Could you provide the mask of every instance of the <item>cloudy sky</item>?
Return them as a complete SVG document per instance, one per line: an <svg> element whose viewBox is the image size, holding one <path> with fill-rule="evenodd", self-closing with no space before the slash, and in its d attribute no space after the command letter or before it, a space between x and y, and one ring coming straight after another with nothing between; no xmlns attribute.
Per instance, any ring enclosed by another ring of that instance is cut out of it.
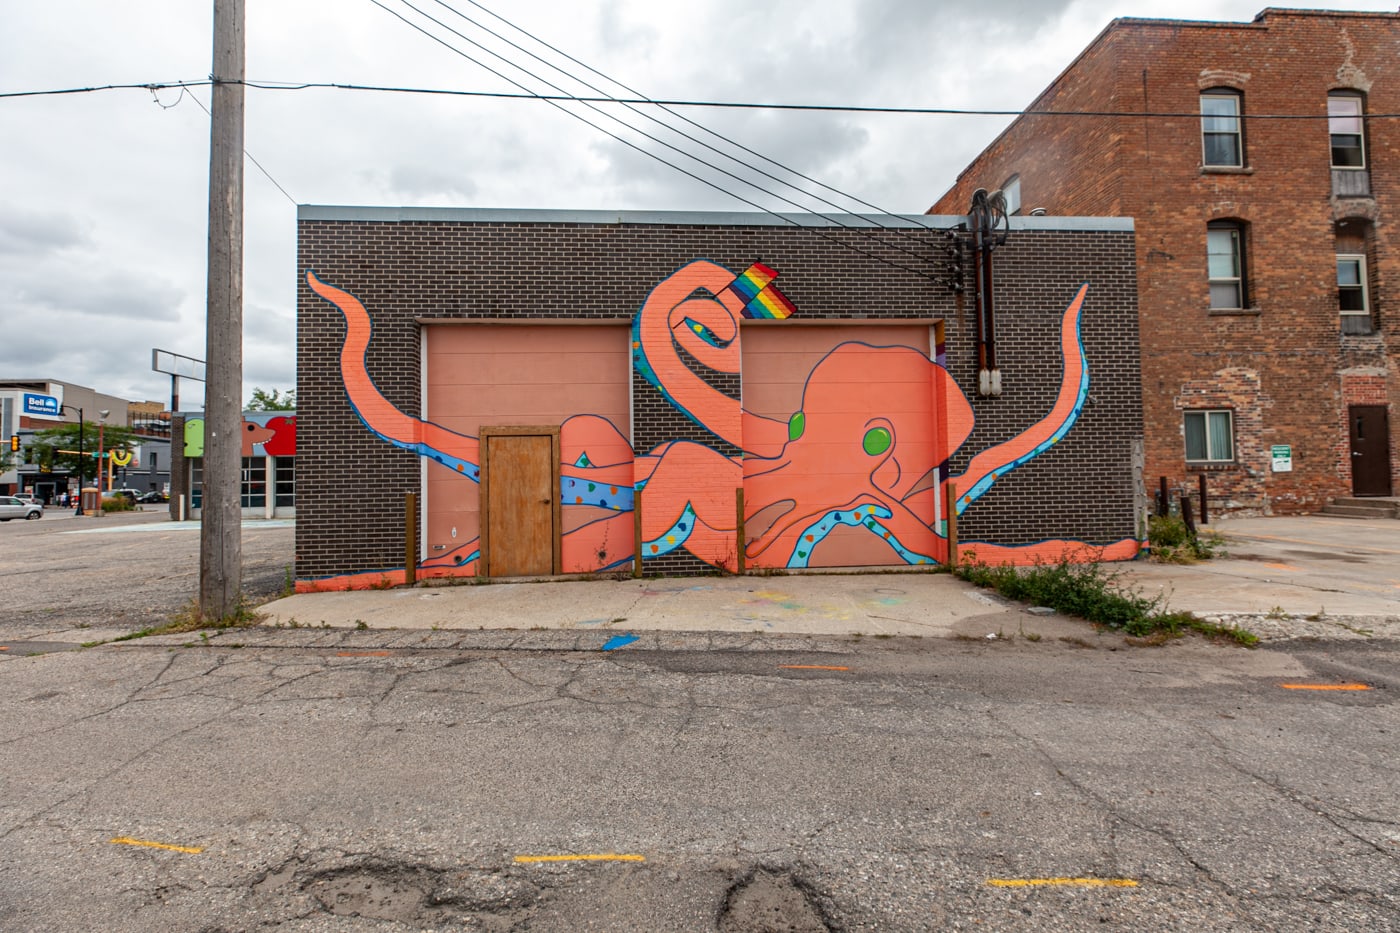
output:
<svg viewBox="0 0 1400 933"><path fill-rule="evenodd" d="M492 17L492 13L647 97L683 100L998 110L1023 108L1115 16L1248 21L1267 0L757 0L480 0L247 0L247 78L268 83L331 83L494 92L521 89L441 43L445 42L536 92L594 93L482 30L487 27L615 96L626 93ZM169 398L169 378L149 371L152 347L203 358L210 91L208 87L0 98L0 378L37 377L73 382L135 400ZM647 210L747 210L752 208L539 101L325 89L247 89L246 149L268 173L246 164L244 398L255 387L287 389L295 385L295 204ZM811 178L893 213L921 213L1009 118L686 108L683 115ZM0 0L0 93L205 80L210 72L212 0ZM773 210L793 208L686 158L610 119L613 115L744 176L744 170L618 106L597 112L573 103L569 108L613 133ZM1397 2L1311 0L1304 7L1394 11ZM182 408L200 405L200 387L182 385ZM760 178L812 210L833 209ZM527 67L537 78L509 67L471 41ZM409 3L462 35L429 21Z"/></svg>

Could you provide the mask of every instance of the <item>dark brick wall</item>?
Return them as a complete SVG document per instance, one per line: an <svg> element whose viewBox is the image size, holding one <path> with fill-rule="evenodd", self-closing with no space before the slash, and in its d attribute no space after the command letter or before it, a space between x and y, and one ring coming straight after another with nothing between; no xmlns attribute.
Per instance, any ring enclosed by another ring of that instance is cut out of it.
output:
<svg viewBox="0 0 1400 933"><path fill-rule="evenodd" d="M1195 469L1186 466L1181 411L1211 404L1236 412L1237 463L1208 473L1215 510L1308 512L1351 490L1344 386L1356 374L1385 377L1387 403L1395 413L1400 397L1394 350L1397 292L1395 239L1383 217L1400 181L1400 120L1373 119L1365 127L1372 198L1333 195L1326 110L1329 90L1364 90L1368 114L1400 113L1400 14L1273 10L1250 23L1220 24L1117 19L1030 107L1036 110L1146 112L1184 116L1029 117L1016 121L977 158L930 211L936 214L964 211L975 187L998 188L1014 172L1021 177L1023 205L1065 215L1122 215L1136 219L1147 478L1153 488L1159 475L1195 486ZM1365 219L1372 303L1381 333L1366 338L1341 335L1333 255L1347 250L1336 221ZM1211 313L1208 294L1205 225L1220 218L1245 222L1251 308L1245 313ZM1243 92L1245 171L1203 169L1199 97L1202 89L1230 86ZM1268 448L1276 443L1293 446L1294 472L1271 473ZM1392 431L1392 466L1400 489L1400 431ZM1250 119L1251 114L1302 115L1313 119Z"/></svg>
<svg viewBox="0 0 1400 933"><path fill-rule="evenodd" d="M304 578L395 567L402 564L402 492L420 491L418 457L377 440L357 421L339 378L339 352L345 329L338 310L312 293L302 277L307 269L363 301L375 324L367 365L380 390L405 412L420 411L419 319L630 320L654 286L690 259L706 258L739 272L757 260L779 272L776 284L797 307L796 319L946 319L949 365L961 385L971 385L971 334L951 289L914 269L939 274L923 257L942 256L948 239L944 231L873 232L831 228L684 223L502 222L443 220L380 221L303 219L299 223L298 437L297 576ZM1124 231L1036 230L1016 232L997 256L1000 281L999 348L1006 395L977 403L979 424L955 464L959 469L971 452L1010 437L1043 415L1055 397L1060 372L1057 321L1081 281L1092 282L1084 323L1095 400L1064 443L1005 478L965 514L964 534L1014 545L1058 536L1113 541L1134 534L1129 445L1140 429L1132 233ZM658 441L683 436L734 453L680 414L634 373L635 448L644 453ZM721 377L718 388L736 390Z"/></svg>

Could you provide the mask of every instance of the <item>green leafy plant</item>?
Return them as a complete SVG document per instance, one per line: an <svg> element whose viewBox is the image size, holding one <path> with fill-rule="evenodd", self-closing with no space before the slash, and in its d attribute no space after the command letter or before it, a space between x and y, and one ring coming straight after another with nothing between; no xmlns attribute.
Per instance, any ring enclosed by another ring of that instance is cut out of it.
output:
<svg viewBox="0 0 1400 933"><path fill-rule="evenodd" d="M102 498L101 503L101 508L104 513L111 512L127 512L134 511L136 507L126 496L111 496Z"/></svg>
<svg viewBox="0 0 1400 933"><path fill-rule="evenodd" d="M1108 573L1099 562L1073 563L1066 561L1052 564L1042 563L1027 567L1016 567L1008 564L993 566L972 559L954 570L958 577L1017 601L1052 608L1139 638L1161 633L1171 636L1190 630L1212 637L1228 638L1246 646L1253 646L1259 640L1253 634L1241 629L1223 626L1200 619L1188 612L1168 611L1161 597L1150 598L1118 585L1117 575Z"/></svg>
<svg viewBox="0 0 1400 933"><path fill-rule="evenodd" d="M1191 533L1180 516L1174 514L1165 516L1154 515L1149 518L1148 531L1148 542L1152 559L1160 562L1186 564L1214 557L1221 543L1219 536L1212 533L1204 536Z"/></svg>

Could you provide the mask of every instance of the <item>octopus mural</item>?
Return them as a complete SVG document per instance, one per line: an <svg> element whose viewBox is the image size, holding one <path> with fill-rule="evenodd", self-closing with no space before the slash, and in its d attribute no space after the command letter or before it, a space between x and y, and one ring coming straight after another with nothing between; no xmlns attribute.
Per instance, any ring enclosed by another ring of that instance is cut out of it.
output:
<svg viewBox="0 0 1400 933"><path fill-rule="evenodd" d="M942 355L907 346L846 341L827 352L806 376L797 410L782 418L749 409L715 384L742 375L740 323L745 318L781 321L796 311L773 283L774 271L757 263L737 275L719 264L696 259L655 285L632 321L632 369L713 440L671 439L634 455L630 441L606 418L579 412L560 426L560 508L586 510L583 520L564 521L563 547L565 571L603 570L632 562L631 545L620 554L615 542L634 540L634 510L640 502L642 560L682 550L713 567L737 570L739 548L735 490L744 493L744 556L747 567L796 568L840 564L834 542L870 536L865 551L885 563L925 564L946 561L948 484L957 484L956 513L972 507L999 478L1057 444L1078 421L1090 379L1078 331L1088 284L1079 287L1060 316L1059 345L1064 371L1051 408L1013 438L977 453L960 474L950 473L949 460L968 440L975 422L971 407L942 363ZM403 412L380 393L365 366L372 319L360 300L306 271L311 290L340 310L347 325L339 363L349 402L364 425L382 440L440 464L470 482L481 481L480 440ZM1025 546L975 545L980 559L1021 562L1061 558L1086 548L1081 541L1053 540ZM474 574L481 554L474 540L420 563L424 575ZM1106 559L1130 557L1137 544L1130 538L1094 551ZM308 583L351 587L356 581L339 578Z"/></svg>

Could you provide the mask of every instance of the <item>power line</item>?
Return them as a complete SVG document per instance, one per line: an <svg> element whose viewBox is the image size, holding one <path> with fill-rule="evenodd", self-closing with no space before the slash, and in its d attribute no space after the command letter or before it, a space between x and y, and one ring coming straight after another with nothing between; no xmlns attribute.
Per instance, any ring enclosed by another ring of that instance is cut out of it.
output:
<svg viewBox="0 0 1400 933"><path fill-rule="evenodd" d="M646 113L636 105L623 104L631 111L747 169L837 210L849 210L834 201L796 185L686 132L663 120ZM663 111L736 149L754 156L792 175L812 183L841 197L883 214L891 212L818 180L765 155L666 107L661 107ZM475 0L466 1L522 35L627 92L642 97L641 92L583 62L501 16ZM458 10L444 0L434 0L438 5L514 48L595 92L604 93L602 89L521 46ZM899 228L883 228L894 234L910 239L926 248L927 242ZM924 261L937 263L912 250L902 250ZM917 220L916 225L926 230L940 229ZM871 219L852 211L864 221ZM882 245L891 245L875 235Z"/></svg>
<svg viewBox="0 0 1400 933"><path fill-rule="evenodd" d="M553 95L531 92L473 91L454 89L330 82L244 80L236 83L259 90L292 91L323 89L392 93L609 104L632 104L653 106L824 112L882 113L898 115L1048 117L1095 117L1199 119L1204 115L1197 111L1024 110L952 108L936 108L718 101L635 97L631 98L558 94ZM101 85L52 89L0 92L0 99L72 95L113 90L171 89L210 86L212 81L198 80ZM1243 120L1328 120L1329 114L1285 114L1244 112L1238 116ZM1365 113L1362 120L1397 119L1400 113Z"/></svg>
<svg viewBox="0 0 1400 933"><path fill-rule="evenodd" d="M650 158L659 162L730 197L794 226L801 226L797 221L776 212L735 192L726 189L720 185L672 162L604 128L562 105L559 100L576 101L575 97L568 96L548 101L554 107L594 129ZM525 89L520 83L493 69L415 23L376 0L368 0L417 31L489 72L517 87ZM807 228L825 238L883 263L915 275L933 279L929 274L859 248L838 238L827 235L814 228Z"/></svg>
<svg viewBox="0 0 1400 933"><path fill-rule="evenodd" d="M743 177L632 124L591 104L585 104L589 109L612 120L628 130L664 147L711 170L736 181L794 208L814 215L843 228L852 227L838 218L829 216L791 199L768 189L758 183ZM512 61L486 47L417 7L409 0L400 0L401 4L433 23L518 71L562 93L564 88L533 72L517 62ZM524 86L429 32L396 13L396 17L463 57L518 87ZM913 257L920 262L934 263L934 261L914 251L897 244L893 244L881 238L870 227L857 227L869 236L874 236L881 246L897 250ZM710 186L743 202L776 216L776 212L764 208L747 199L743 198L721 184L707 182ZM657 158L656 154L636 146L632 147L651 158ZM721 155L749 168L742 161L726 155L713 147L709 147ZM585 123L602 132L606 132L603 128L590 120L584 119ZM379 0L369 0L375 5L391 13ZM562 70L545 62L550 67L554 68L573 80L578 80ZM648 117L673 132L678 132L661 121ZM526 51L508 40L504 40L520 51ZM686 138L694 142L698 142L694 137L681 133ZM679 168L671 163L658 159L672 168ZM475 25L479 25L468 18L462 17ZM500 39L498 34L485 30ZM767 176L785 184L774 176ZM567 108L559 108L571 113ZM537 56L533 56L538 60L544 61ZM448 6L444 2L439 5Z"/></svg>
<svg viewBox="0 0 1400 933"><path fill-rule="evenodd" d="M181 86L180 95L175 102L169 105L161 103L156 93L156 88L152 87L150 89L155 102L163 109L173 109L187 96L212 119L212 113L189 88ZM298 203L271 174L245 147L242 152L294 206Z"/></svg>

